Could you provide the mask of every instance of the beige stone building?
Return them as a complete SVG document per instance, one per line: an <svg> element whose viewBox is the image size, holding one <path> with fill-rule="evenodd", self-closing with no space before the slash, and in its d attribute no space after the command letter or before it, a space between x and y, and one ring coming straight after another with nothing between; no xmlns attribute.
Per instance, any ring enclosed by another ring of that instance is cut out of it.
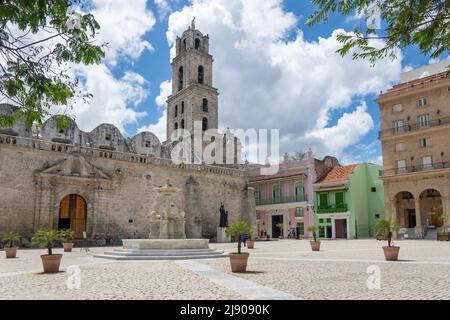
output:
<svg viewBox="0 0 450 320"><path fill-rule="evenodd" d="M215 165L175 163L170 158L172 143L162 142L151 132L142 132L131 138L125 138L115 126L103 123L90 132L83 132L74 121L64 130L58 129L55 118L49 118L38 132L33 132L21 120L11 128L0 128L0 222L0 234L9 231L19 231L25 239L38 229L72 228L79 239L85 230L89 238L111 239L124 238L147 238L149 233L149 218L152 211L157 210L161 203L161 198L154 188L165 184L168 178L173 185L184 190L176 202L186 213L186 234L188 238L204 238L215 239L220 216L219 209L222 202L229 213L229 224L244 219L254 226L256 222L254 193L248 182L244 168L236 165L227 167ZM194 120L200 120L210 129L218 129L218 92L212 85L212 56L208 53L209 39L198 31L193 24L177 42L177 55L172 62L174 90L168 100L167 137L177 127L192 128ZM3 103L0 107L0 116L16 113L17 107Z"/></svg>
<svg viewBox="0 0 450 320"><path fill-rule="evenodd" d="M382 178L384 182L385 198L385 211L386 215L402 226L408 237L423 238L435 238L435 234L441 227L445 228L449 224L450 202L450 78L447 74L446 68L450 63L445 61L407 72L402 74L400 83L380 95L376 100L380 108L381 125L380 138L382 144L383 162L384 168Z"/></svg>

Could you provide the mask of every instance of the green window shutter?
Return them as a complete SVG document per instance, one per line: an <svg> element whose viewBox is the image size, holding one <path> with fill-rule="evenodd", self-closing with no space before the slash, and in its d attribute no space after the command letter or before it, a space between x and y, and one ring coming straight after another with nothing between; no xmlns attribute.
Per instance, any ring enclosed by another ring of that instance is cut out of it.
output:
<svg viewBox="0 0 450 320"><path fill-rule="evenodd" d="M342 192L338 192L336 193L335 194L335 202L337 207L340 206L342 206L344 203L344 193Z"/></svg>
<svg viewBox="0 0 450 320"><path fill-rule="evenodd" d="M320 201L319 206L319 207L324 208L326 208L328 205L328 194L326 193L321 193L319 196Z"/></svg>

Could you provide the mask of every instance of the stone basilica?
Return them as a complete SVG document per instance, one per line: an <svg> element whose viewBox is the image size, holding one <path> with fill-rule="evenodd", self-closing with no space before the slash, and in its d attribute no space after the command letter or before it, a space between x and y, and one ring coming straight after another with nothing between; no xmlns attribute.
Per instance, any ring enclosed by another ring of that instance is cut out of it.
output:
<svg viewBox="0 0 450 320"><path fill-rule="evenodd" d="M244 219L254 226L256 222L254 192L248 185L248 180L243 166L236 165L226 166L198 164L175 163L170 157L174 144L168 141L161 143L154 133L142 132L130 139L124 138L118 129L110 124L101 124L90 132L82 132L74 121L63 130L59 130L54 116L46 121L37 133L28 128L21 119L11 128L0 128L0 232L16 231L26 238L39 229L71 228L80 239L85 231L89 239L148 238L150 213L157 207L161 197L154 189L169 180L172 185L183 190L177 200L186 213L186 237L191 238L207 238L215 240L217 227L219 223L219 209L222 202L229 213L229 224ZM178 128L193 131L195 122L200 123L203 131L218 128L218 90L212 86L212 71L213 59L209 52L209 37L196 30L194 22L176 41L176 56L172 62L173 80L173 94L168 98L167 127L167 136L169 139ZM17 107L3 103L0 107L0 116L16 113Z"/></svg>

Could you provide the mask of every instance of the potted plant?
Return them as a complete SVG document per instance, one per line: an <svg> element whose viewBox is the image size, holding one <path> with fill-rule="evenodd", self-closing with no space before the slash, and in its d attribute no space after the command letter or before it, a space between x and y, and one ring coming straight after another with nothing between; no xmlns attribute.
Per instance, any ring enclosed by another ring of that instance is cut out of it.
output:
<svg viewBox="0 0 450 320"><path fill-rule="evenodd" d="M230 253L229 255L232 272L245 272L246 270L249 253L241 252L242 238L243 234L250 234L251 229L247 222L241 221L231 225L231 226L226 229L227 236L237 236L238 242L237 253Z"/></svg>
<svg viewBox="0 0 450 320"><path fill-rule="evenodd" d="M62 229L61 232L63 239L63 244L64 252L72 252L74 236L76 234L70 229Z"/></svg>
<svg viewBox="0 0 450 320"><path fill-rule="evenodd" d="M278 223L277 222L276 227L280 229L280 234L279 239L283 239L283 227L284 229L283 223Z"/></svg>
<svg viewBox="0 0 450 320"><path fill-rule="evenodd" d="M247 248L250 249L254 249L254 237L255 231L252 227L251 231L252 230L249 234L249 237L247 241Z"/></svg>
<svg viewBox="0 0 450 320"><path fill-rule="evenodd" d="M446 231L442 232L438 232L437 235L437 240L440 241L450 241L450 232L445 232Z"/></svg>
<svg viewBox="0 0 450 320"><path fill-rule="evenodd" d="M320 251L320 244L321 244L320 240L317 240L317 234L319 230L319 226L313 224L309 226L307 230L312 233L313 237L314 240L311 240L310 243L312 251Z"/></svg>
<svg viewBox="0 0 450 320"><path fill-rule="evenodd" d="M393 223L389 220L382 219L378 221L375 227L377 234L381 236L388 241L388 246L383 246L384 255L387 261L397 261L399 253L400 247L398 246L394 246L392 239L393 232L398 232L401 227Z"/></svg>
<svg viewBox="0 0 450 320"><path fill-rule="evenodd" d="M40 256L43 264L44 273L54 273L59 272L59 268L62 257L62 254L53 254L52 248L54 248L55 244L63 240L64 235L58 230L38 230L32 239L32 245L39 244L41 248L45 248L48 250L48 254Z"/></svg>
<svg viewBox="0 0 450 320"><path fill-rule="evenodd" d="M13 232L9 232L5 234L4 233L3 239L6 257L7 258L16 258L17 254L18 247L14 245L19 241L20 241L20 235L17 233Z"/></svg>

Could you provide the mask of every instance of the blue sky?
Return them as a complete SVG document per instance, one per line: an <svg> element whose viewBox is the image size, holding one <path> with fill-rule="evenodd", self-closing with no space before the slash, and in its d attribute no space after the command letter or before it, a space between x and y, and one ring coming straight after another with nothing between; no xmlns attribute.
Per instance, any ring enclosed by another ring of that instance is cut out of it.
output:
<svg viewBox="0 0 450 320"><path fill-rule="evenodd" d="M281 151L293 152L310 148L319 156L330 154L338 156L343 163L359 161L381 162L381 148L377 139L379 124L378 106L373 102L379 89L384 89L398 80L401 68L422 66L429 63L429 57L420 55L414 47L403 51L401 61L381 63L375 72L364 62L352 63L351 59L341 61L329 51L326 56L316 60L314 56L325 50L331 50L333 33L337 29L348 31L365 22L334 14L326 24L321 23L311 27L306 26L306 17L314 10L309 1L285 0L248 1L245 5L239 0L194 0L194 5L191 1L177 0L149 0L144 4L146 11L139 7L135 1L118 5L116 0L92 0L99 9L98 20L104 26L115 25L113 19L125 20L120 28L127 30L127 21L147 19L147 24L130 26L130 30L140 29L131 36L111 49L117 53L117 58L105 61L106 73L110 72L111 82L117 81L126 86L125 92L132 92L133 99L123 98L117 107L120 111L110 118L103 115L101 121L115 123L128 137L147 127L153 130L159 121L158 134L162 132L165 108L155 100L159 95L161 100L168 93L160 91L160 85L171 78L170 49L174 34L180 34L194 14L197 18L197 28L210 35L211 47L216 61L214 71L215 85L220 92L219 108L223 108L219 120L224 127L256 126L259 122L266 127L281 129L282 140ZM258 82L243 86L242 92L237 91L232 79L228 79L225 74L235 70L234 80L245 84L259 78L260 86L265 93L264 97L257 97ZM265 57L247 69L242 70L242 60L248 56L249 60L258 60L255 50L265 50ZM354 75L365 76L374 81L359 87L351 83ZM103 109L96 104L109 103L100 97L90 105L90 115ZM80 115L80 127L85 130L92 130L93 122ZM312 69L308 66L319 67L320 76L315 87L313 75L307 75ZM94 96L108 94L108 90L100 90L93 86ZM127 47L150 44L128 54ZM253 121L255 113L267 113L266 117ZM289 117L277 116L276 111L278 107ZM351 121L362 122L361 126L353 128ZM108 9L118 13L117 17L105 13ZM265 29L254 38L251 31ZM327 84L330 80L335 92L328 90ZM335 143L329 143L330 137L341 140ZM264 3L269 5L260 10L258 4ZM266 79L265 67L265 63L269 66ZM231 22L222 21L230 15ZM311 51L303 56L302 50ZM319 37L325 39L324 43L318 41ZM240 6L246 13L241 15ZM110 37L121 37L110 33ZM329 100L336 99L335 104Z"/></svg>

